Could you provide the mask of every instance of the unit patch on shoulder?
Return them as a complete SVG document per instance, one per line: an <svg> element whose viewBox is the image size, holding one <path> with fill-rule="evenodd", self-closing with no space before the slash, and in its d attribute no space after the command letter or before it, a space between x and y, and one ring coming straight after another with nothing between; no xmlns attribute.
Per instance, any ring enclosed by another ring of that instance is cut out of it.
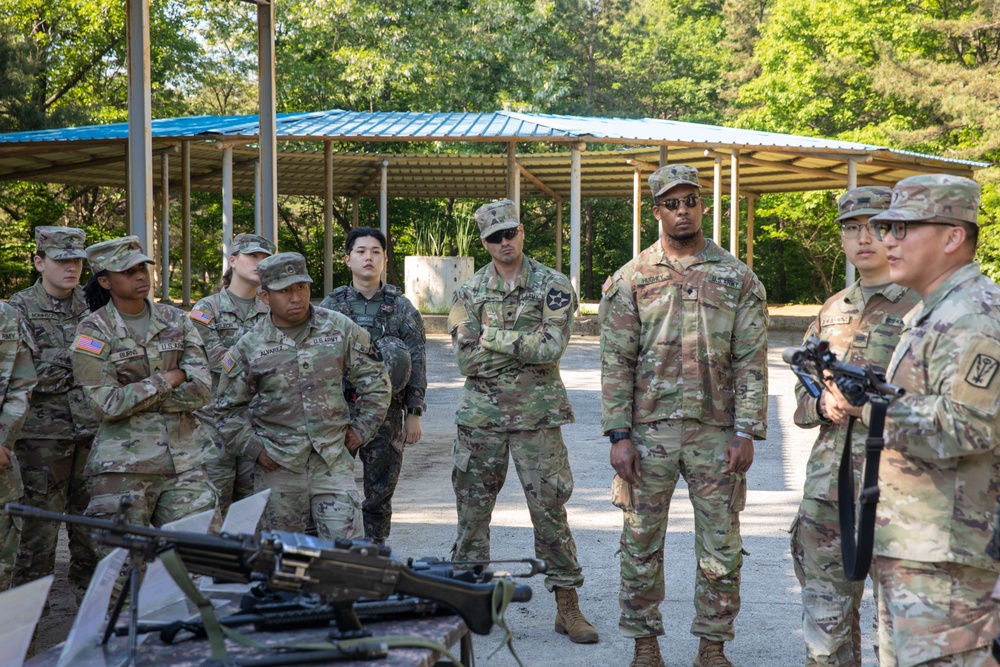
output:
<svg viewBox="0 0 1000 667"><path fill-rule="evenodd" d="M996 379L1000 365L1000 342L990 337L980 335L970 340L959 364L958 374L953 383L952 394L955 401L990 415L996 414L1000 397L1000 382Z"/></svg>
<svg viewBox="0 0 1000 667"><path fill-rule="evenodd" d="M556 311L561 310L571 303L571 297L570 293L561 290L557 288L552 288L546 296L546 304L550 310Z"/></svg>
<svg viewBox="0 0 1000 667"><path fill-rule="evenodd" d="M612 276L609 275L602 285L602 295L607 293L614 283Z"/></svg>
<svg viewBox="0 0 1000 667"><path fill-rule="evenodd" d="M74 349L82 351L99 357L103 352L106 346L104 342L85 335L79 335L76 340L74 347Z"/></svg>
<svg viewBox="0 0 1000 667"><path fill-rule="evenodd" d="M211 314L198 309L193 309L189 314L189 318L203 325L208 326L214 318Z"/></svg>
<svg viewBox="0 0 1000 667"><path fill-rule="evenodd" d="M980 353L976 355L965 377L965 381L974 387L983 388L989 387L1000 365L1000 360L994 358L985 354Z"/></svg>
<svg viewBox="0 0 1000 667"><path fill-rule="evenodd" d="M231 352L227 351L222 358L221 363L224 370L228 373L232 371L235 367L237 363Z"/></svg>

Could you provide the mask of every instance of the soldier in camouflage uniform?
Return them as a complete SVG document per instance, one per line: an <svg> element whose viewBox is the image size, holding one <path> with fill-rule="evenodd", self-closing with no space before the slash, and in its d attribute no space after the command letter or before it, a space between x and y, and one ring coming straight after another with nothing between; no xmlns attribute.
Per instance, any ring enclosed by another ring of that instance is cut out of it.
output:
<svg viewBox="0 0 1000 667"><path fill-rule="evenodd" d="M352 455L373 436L384 419L390 400L389 382L379 354L366 331L341 314L309 304L309 276L304 258L299 253L279 253L258 263L262 299L270 309L270 316L262 319L224 355L216 408L223 443L256 461L254 480L256 490L272 490L264 518L269 529L314 534L327 539L364 537ZM353 420L342 389L345 373L357 392Z"/></svg>
<svg viewBox="0 0 1000 667"><path fill-rule="evenodd" d="M37 379L28 342L30 335L17 310L0 301L0 505L10 502L20 502L24 492L18 461L14 453L14 445L28 412L29 398ZM7 590L11 585L22 531L22 520L0 513L0 592Z"/></svg>
<svg viewBox="0 0 1000 667"><path fill-rule="evenodd" d="M886 247L892 281L916 291L922 299L918 308L906 318L902 335L887 371L887 379L907 392L888 406L879 483L880 490L874 548L879 585L880 663L884 667L997 665L990 655L990 643L1000 632L1000 613L989 593L1000 569L997 559L997 503L1000 490L1000 457L997 434L1000 424L1000 290L974 263L980 188L974 181L950 175L928 174L903 179L895 186L890 209L871 218ZM863 417L868 418L871 406L865 406Z"/></svg>
<svg viewBox="0 0 1000 667"><path fill-rule="evenodd" d="M14 295L8 303L19 310L32 336L31 344L38 381L31 399L28 415L15 447L24 483L26 504L51 511L82 514L89 502L84 471L97 425L94 413L73 377L73 355L70 349L79 322L89 313L82 288L79 284L85 256L85 232L76 228L41 226L36 228L36 253L34 264L41 277L33 286ZM14 579L15 586L52 574L54 569L59 523L26 519ZM67 526L70 554L69 579L79 599L86 590L97 561L89 531L78 526Z"/></svg>
<svg viewBox="0 0 1000 667"><path fill-rule="evenodd" d="M696 616L690 631L701 639L695 667L730 667L722 646L734 636L733 622L740 609L740 571L742 564L739 512L745 507L746 473L753 461L754 441L766 438L767 390L767 316L764 287L747 266L703 236L701 221L705 210L696 168L670 164L648 177L662 240L646 249L607 280L601 305L602 429L611 439L611 462L616 472L612 490L613 503L624 511L621 551L620 632L636 640L633 667L660 667L664 664L656 637L664 633L659 605L664 598L663 551L669 505L679 474L686 480L695 514Z"/></svg>
<svg viewBox="0 0 1000 667"><path fill-rule="evenodd" d="M75 378L101 421L85 469L92 498L85 513L102 518L113 518L123 495L133 500L126 517L131 523L157 526L216 507L216 494L203 465L217 454L209 432L192 413L211 401L211 380L203 344L190 319L179 309L148 300L150 259L144 255L135 235L94 244L85 250L94 276L85 288L91 313L79 325L72 349Z"/></svg>
<svg viewBox="0 0 1000 667"><path fill-rule="evenodd" d="M513 201L505 200L480 207L475 213L483 244L493 259L456 292L448 323L459 368L467 378L455 420L458 426L452 476L458 512L458 534L452 552L456 560L488 560L490 556L490 518L505 479L511 455L524 490L534 530L535 554L549 564L544 586L555 593L558 610L554 629L577 643L597 643L599 635L579 610L577 590L584 580L564 507L573 490L573 478L560 426L575 419L559 371L559 361L569 341L577 300L567 277L523 255L523 233Z"/></svg>
<svg viewBox="0 0 1000 667"><path fill-rule="evenodd" d="M816 400L800 384L797 388L796 424L804 428L820 428L808 461L803 499L791 529L791 547L796 575L802 588L803 624L807 667L861 667L860 605L865 583L846 580L842 561L838 503L838 470L847 433L845 408L829 390ZM883 370L888 364L902 329L903 317L920 300L916 294L891 282L884 245L876 238L868 219L890 207L891 189L887 187L859 187L844 194L838 201L842 244L847 260L857 267L861 279L827 300L806 334L828 341L831 349L843 362L863 366L869 363ZM856 447L854 454L855 485L859 483L864 449Z"/></svg>
<svg viewBox="0 0 1000 667"><path fill-rule="evenodd" d="M381 277L385 264L385 238L379 229L363 227L353 229L347 234L345 262L353 274L351 283L337 288L321 302L320 306L344 314L368 332L374 343L392 336L403 341L410 364L409 377L402 386L396 386L395 372L390 369L390 378L393 382L392 398L385 421L380 425L375 436L358 451L364 471L363 481L365 498L362 504L365 535L377 543L384 544L390 533L392 508L391 502L401 469L404 446L418 442L421 436L420 418L423 412L426 387L425 354L425 334L420 314L396 286L381 283ZM384 353L386 366L393 362L388 355Z"/></svg>
<svg viewBox="0 0 1000 667"><path fill-rule="evenodd" d="M268 310L256 294L260 284L256 265L263 259L274 254L276 247L270 240L255 234L239 234L234 238L228 268L223 278L224 286L216 293L200 299L188 315L204 341L212 378L213 398L216 393L222 371L221 361L225 353L260 320L267 316ZM231 502L247 497L253 493L252 473L255 464L252 459L238 455L234 450L223 447L216 431L213 405L209 405L195 413L213 432L220 455L206 464L206 469L219 494L219 506L221 514L225 514Z"/></svg>

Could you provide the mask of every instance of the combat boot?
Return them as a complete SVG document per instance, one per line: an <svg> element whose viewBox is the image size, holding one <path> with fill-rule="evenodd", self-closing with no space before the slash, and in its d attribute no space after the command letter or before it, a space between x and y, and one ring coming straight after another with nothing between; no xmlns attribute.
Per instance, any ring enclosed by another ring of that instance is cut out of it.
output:
<svg viewBox="0 0 1000 667"><path fill-rule="evenodd" d="M726 658L723 652L723 642L710 640L701 637L697 656L692 667L733 667L732 663Z"/></svg>
<svg viewBox="0 0 1000 667"><path fill-rule="evenodd" d="M653 636L635 638L634 657L629 667L665 667L658 642L658 637Z"/></svg>
<svg viewBox="0 0 1000 667"><path fill-rule="evenodd" d="M595 628L583 615L579 608L577 591L573 588L565 588L555 587L554 591L556 599L557 611L554 628L556 633L568 635L572 642L586 644L598 642L598 634Z"/></svg>

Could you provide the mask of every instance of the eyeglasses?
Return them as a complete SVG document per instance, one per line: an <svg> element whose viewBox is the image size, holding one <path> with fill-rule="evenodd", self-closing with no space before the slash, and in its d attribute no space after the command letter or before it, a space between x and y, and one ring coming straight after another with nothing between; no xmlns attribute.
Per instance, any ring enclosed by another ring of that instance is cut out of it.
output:
<svg viewBox="0 0 1000 667"><path fill-rule="evenodd" d="M891 221L880 221L873 223L876 236L881 242L890 230L895 239L899 240L903 240L906 235L908 226L921 225L937 225L953 227L959 226L957 224L937 221L911 221L895 220Z"/></svg>
<svg viewBox="0 0 1000 667"><path fill-rule="evenodd" d="M872 223L866 222L865 224L851 223L842 223L840 226L842 236L847 239L853 239L858 237L862 229L865 229L870 235L875 236L877 233L875 228L878 223Z"/></svg>
<svg viewBox="0 0 1000 667"><path fill-rule="evenodd" d="M509 241L514 239L518 234L520 228L514 228L496 232L484 238L487 243L494 244L499 244L504 239Z"/></svg>
<svg viewBox="0 0 1000 667"><path fill-rule="evenodd" d="M701 197L694 194L690 194L681 199L675 198L668 198L664 199L657 205L665 208L670 211L674 211L677 210L682 202L686 208L690 209L695 207L701 199Z"/></svg>

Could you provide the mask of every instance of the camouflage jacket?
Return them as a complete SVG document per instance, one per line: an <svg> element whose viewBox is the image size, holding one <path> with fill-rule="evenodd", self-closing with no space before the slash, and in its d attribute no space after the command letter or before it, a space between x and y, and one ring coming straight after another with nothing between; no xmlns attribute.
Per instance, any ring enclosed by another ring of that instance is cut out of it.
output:
<svg viewBox="0 0 1000 667"><path fill-rule="evenodd" d="M421 316L409 300L394 285L384 285L368 300L350 284L337 288L321 302L320 306L346 315L367 331L374 342L383 336L393 336L401 339L408 349L411 362L410 378L399 402L405 407L423 409L427 383L426 374L426 337Z"/></svg>
<svg viewBox="0 0 1000 667"><path fill-rule="evenodd" d="M189 317L203 340L212 376L213 395L217 387L222 370L221 361L225 353L248 331L269 312L267 306L257 297L254 302L254 306L244 320L239 310L230 296L227 288L223 287L220 291L198 301L190 312Z"/></svg>
<svg viewBox="0 0 1000 667"><path fill-rule="evenodd" d="M886 378L905 389L907 394L893 401L888 408L885 430L886 448L882 455L879 479L881 493L877 511L875 553L882 556L925 562L955 562L995 571L1000 570L1000 565L985 553L994 531L1000 480L1000 373L1000 287L981 273L978 264L969 264L952 274L907 317L902 336L890 363ZM870 416L870 406L865 407L865 417Z"/></svg>
<svg viewBox="0 0 1000 667"><path fill-rule="evenodd" d="M869 363L883 371L888 365L903 327L903 317L920 300L917 294L897 285L891 284L873 295L864 303L859 282L827 299L804 338L814 335L830 343L830 348L842 362L863 366ZM837 502L839 465L847 433L847 426L822 421L817 411L817 400L812 398L800 383L796 387L797 405L793 421L802 428L820 427L807 464L804 497ZM860 482L861 464L864 458L864 441L867 431L860 423L855 425L853 436L854 449L852 453L856 486Z"/></svg>
<svg viewBox="0 0 1000 667"><path fill-rule="evenodd" d="M31 334L31 346L38 383L33 391L28 413L20 438L31 439L57 439L74 440L92 437L96 432L98 423L93 410L78 384L74 382L72 345L78 323L89 313L81 286L75 288L68 302L62 303L47 293L39 279L34 285L12 296L9 303L20 311Z"/></svg>
<svg viewBox="0 0 1000 667"><path fill-rule="evenodd" d="M11 451L11 465L0 472L0 503L15 501L23 496L23 487L18 464L13 455L13 445L19 434L27 413L30 395L37 379L27 341L28 332L17 310L0 301L0 444Z"/></svg>
<svg viewBox="0 0 1000 667"><path fill-rule="evenodd" d="M733 427L758 439L766 438L767 410L767 315L765 290L750 268L709 240L704 251L686 261L670 260L658 241L615 273L603 297L601 309L602 430L607 431L668 419L693 419L709 425Z"/></svg>
<svg viewBox="0 0 1000 667"><path fill-rule="evenodd" d="M216 404L220 434L227 445L255 460L262 449L276 462L292 472L303 473L310 453L315 449L332 468L339 456L348 456L344 442L347 426L351 426L363 443L369 441L383 421L389 404L389 379L367 332L339 313L318 307L310 307L311 329L300 347L274 325L270 317L263 318L224 355L222 362L224 374L220 382ZM351 421L342 386L345 370L358 394L355 419Z"/></svg>
<svg viewBox="0 0 1000 667"><path fill-rule="evenodd" d="M85 318L79 325L73 346L75 375L101 421L86 468L87 476L108 473L175 474L198 467L217 454L209 432L191 414L211 399L211 381L202 341L188 318L180 309L146 300L151 313L146 340L136 341L112 302ZM175 369L185 370L187 381L173 389L164 374Z"/></svg>
<svg viewBox="0 0 1000 667"><path fill-rule="evenodd" d="M555 427L575 420L559 370L559 361L570 339L577 299L567 277L525 256L520 273L511 284L504 283L491 263L481 269L455 293L448 324L459 369L467 377L456 417L457 425L495 431L535 430Z"/></svg>

